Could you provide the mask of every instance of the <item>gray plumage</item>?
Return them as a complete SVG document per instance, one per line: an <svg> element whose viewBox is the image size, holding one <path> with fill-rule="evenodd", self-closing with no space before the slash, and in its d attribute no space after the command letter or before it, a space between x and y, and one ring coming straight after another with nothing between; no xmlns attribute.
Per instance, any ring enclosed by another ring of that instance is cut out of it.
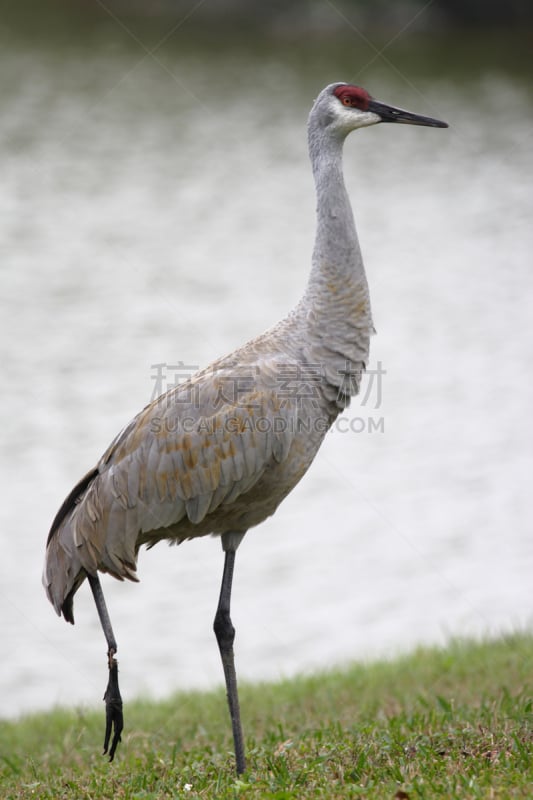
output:
<svg viewBox="0 0 533 800"><path fill-rule="evenodd" d="M234 552L245 532L271 515L309 468L331 424L357 391L367 359L373 326L367 282L350 204L342 176L342 146L349 131L385 120L443 127L443 123L378 104L361 88L338 83L325 87L313 105L308 124L309 150L317 193L317 229L310 276L301 301L281 322L149 404L121 431L94 468L75 487L58 512L48 538L43 583L57 613L73 623L73 596L85 578L100 571L136 581L137 556L141 544L150 546L163 539L175 542L209 534L222 535L224 548ZM242 772L243 755L237 767Z"/></svg>
<svg viewBox="0 0 533 800"><path fill-rule="evenodd" d="M118 578L135 578L137 551L142 543L152 544L161 539L180 541L193 537L229 531L244 532L271 515L309 467L330 425L358 387L358 376L366 363L372 326L368 289L352 214L341 171L341 136L316 136L332 98L329 86L316 101L309 123L309 144L317 188L318 226L311 274L305 294L294 310L277 325L158 398L132 420L104 453L78 497L53 525L47 549L45 586L57 612L71 617L72 594L87 572L106 571Z"/></svg>

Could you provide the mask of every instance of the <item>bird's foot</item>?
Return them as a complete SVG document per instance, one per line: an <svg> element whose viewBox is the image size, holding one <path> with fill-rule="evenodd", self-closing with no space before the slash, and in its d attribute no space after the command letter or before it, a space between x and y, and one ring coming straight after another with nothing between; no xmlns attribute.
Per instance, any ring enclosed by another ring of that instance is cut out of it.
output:
<svg viewBox="0 0 533 800"><path fill-rule="evenodd" d="M118 664L114 656L114 651L110 650L108 654L109 678L108 684L103 698L106 704L106 724L103 755L108 753L109 743L113 732L111 744L109 751L109 762L113 761L116 749L121 739L121 733L123 729L123 706L118 683Z"/></svg>

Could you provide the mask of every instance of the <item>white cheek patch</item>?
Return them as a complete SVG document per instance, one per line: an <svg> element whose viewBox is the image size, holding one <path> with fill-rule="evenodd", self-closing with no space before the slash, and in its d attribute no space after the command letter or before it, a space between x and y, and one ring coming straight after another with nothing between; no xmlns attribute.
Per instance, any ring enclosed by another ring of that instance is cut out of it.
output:
<svg viewBox="0 0 533 800"><path fill-rule="evenodd" d="M370 111L364 111L357 109L342 106L336 110L336 118L335 127L342 131L349 132L358 128L370 126L378 123L382 120L379 115Z"/></svg>
<svg viewBox="0 0 533 800"><path fill-rule="evenodd" d="M380 115L374 112L368 111L363 112L359 112L359 118L361 121L358 127L368 126L379 123L381 119Z"/></svg>

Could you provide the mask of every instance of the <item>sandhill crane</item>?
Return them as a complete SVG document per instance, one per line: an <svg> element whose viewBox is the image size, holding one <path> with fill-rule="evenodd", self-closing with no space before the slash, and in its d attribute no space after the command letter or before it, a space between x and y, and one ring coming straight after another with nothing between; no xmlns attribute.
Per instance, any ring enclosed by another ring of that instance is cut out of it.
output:
<svg viewBox="0 0 533 800"><path fill-rule="evenodd" d="M235 631L230 618L230 600L236 550L247 531L270 516L307 471L332 423L358 391L361 374L365 369L373 327L367 282L351 209L342 174L343 141L352 130L385 121L443 128L448 124L375 101L364 88L337 82L323 89L313 105L308 122L308 140L317 196L317 229L310 276L302 299L281 322L150 403L117 435L100 460L73 489L57 512L48 537L43 583L57 613L73 624L73 597L86 577L89 581L108 646L109 681L104 697L106 704L105 750L112 761L123 729L122 702L118 686L117 647L97 572L135 580L138 549L165 539L175 543L209 534L219 535L225 555L222 581L214 628L222 660L233 733L237 773L246 770L233 649Z"/></svg>

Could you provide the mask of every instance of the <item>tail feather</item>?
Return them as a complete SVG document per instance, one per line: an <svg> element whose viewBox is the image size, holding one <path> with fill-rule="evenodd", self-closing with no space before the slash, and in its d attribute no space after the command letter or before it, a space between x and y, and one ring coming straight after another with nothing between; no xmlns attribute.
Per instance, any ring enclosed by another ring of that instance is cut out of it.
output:
<svg viewBox="0 0 533 800"><path fill-rule="evenodd" d="M43 574L43 584L49 599L58 615L63 615L67 621L73 622L73 596L85 578L87 573L73 548L65 540L67 536L63 535L51 539L47 547L45 564ZM66 532L64 527L61 532L69 534L69 526Z"/></svg>
<svg viewBox="0 0 533 800"><path fill-rule="evenodd" d="M96 468L86 474L72 490L62 504L55 517L48 536L43 574L43 584L49 599L58 615L62 614L67 621L74 623L73 610L73 596L87 575L86 570L80 559L78 549L74 543L73 530L76 510L87 489L99 474Z"/></svg>
<svg viewBox="0 0 533 800"><path fill-rule="evenodd" d="M80 501L89 485L94 481L98 474L98 468L93 468L79 481L71 491L62 504L53 520L46 544L49 545L52 539L57 532L62 522L70 513L76 505Z"/></svg>
<svg viewBox="0 0 533 800"><path fill-rule="evenodd" d="M95 575L98 570L110 573L118 579L138 580L135 573L136 563L135 536L117 538L109 535L110 529L121 530L128 520L131 531L135 531L137 509L121 509L117 519L116 499L109 495L109 483L97 468L87 473L72 490L61 506L54 520L48 537L43 575L43 582L47 595L58 615L62 614L67 621L73 623L73 602L74 594L88 575ZM133 517L127 520L128 513Z"/></svg>

